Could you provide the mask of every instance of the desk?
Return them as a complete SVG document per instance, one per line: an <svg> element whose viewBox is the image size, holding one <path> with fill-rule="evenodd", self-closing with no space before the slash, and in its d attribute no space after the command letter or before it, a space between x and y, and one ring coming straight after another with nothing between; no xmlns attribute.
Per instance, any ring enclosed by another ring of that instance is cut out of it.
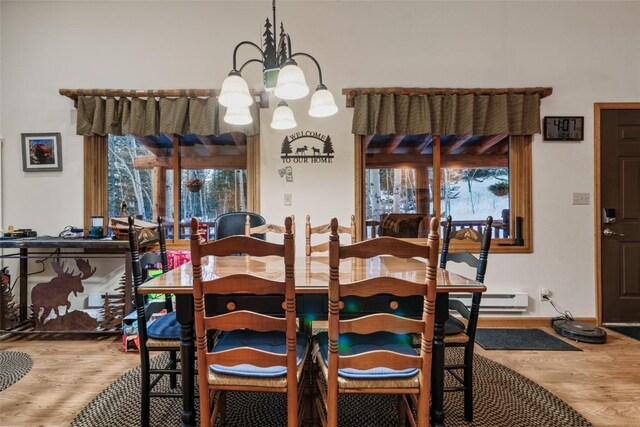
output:
<svg viewBox="0 0 640 427"><path fill-rule="evenodd" d="M46 236L0 240L0 249L15 249L19 252L3 253L2 258L12 259L19 258L20 298L19 320L21 325L28 322L28 259L33 258L45 259L53 255L51 251L42 252L45 249L54 249L54 258L74 258L79 256L77 252L71 253L62 253L60 249L83 249L82 258L100 258L116 256L125 258L125 301L122 318L132 311L132 287L130 253L128 240L65 238ZM157 238L141 242L141 248L157 242ZM4 324L0 326L0 331L5 329ZM20 332L16 330L7 332Z"/></svg>
<svg viewBox="0 0 640 427"><path fill-rule="evenodd" d="M140 285L139 293L176 293L176 317L181 326L181 347L183 390L182 426L191 426L195 425L194 396L194 340L193 317L192 276L191 262ZM432 396L431 417L433 425L442 425L444 418L443 406L444 382L444 324L448 316L448 292L485 292L485 286L473 280L442 270L438 270L437 281L437 292L432 371ZM326 318L328 307L327 297L328 287L328 257L303 257L296 257L295 270L297 310L306 321ZM341 261L340 274L345 276L345 280L361 280L371 276L394 276L419 281L424 280L426 268L423 261L416 259L399 259L382 256L364 260L349 259ZM238 256L221 258L209 257L203 258L202 275L205 280L232 274L245 273L280 280L284 274L281 258ZM225 309L227 303L233 300L236 310L241 310L245 306L252 304L252 296L235 296L215 300L215 307ZM404 300L396 297L398 310L422 316L422 302L411 298ZM372 308L349 306L349 312L354 315L363 314ZM373 306L389 306L390 299L381 295ZM268 312L268 303L264 306Z"/></svg>

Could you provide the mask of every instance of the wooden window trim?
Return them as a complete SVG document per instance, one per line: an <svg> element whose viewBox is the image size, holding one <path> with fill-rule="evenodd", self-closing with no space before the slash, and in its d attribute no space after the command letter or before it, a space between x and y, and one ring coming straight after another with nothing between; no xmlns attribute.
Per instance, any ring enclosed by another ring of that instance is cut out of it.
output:
<svg viewBox="0 0 640 427"><path fill-rule="evenodd" d="M510 194L510 235L513 236L515 231L515 218L519 216L523 217L523 236L524 244L520 246L508 246L514 239L494 238L492 242L491 253L531 253L533 249L532 212L532 135L524 136L511 136L509 154ZM366 225L363 220L365 211L365 196L364 189L366 164L365 159L366 136L354 135L355 191L356 235L358 240L362 240L366 234ZM479 252L480 244L466 241L458 241L452 240L450 246L450 252ZM440 146L440 138L435 137L434 142L435 157L434 174L434 181L440 176L439 160ZM439 212L439 197L437 197L433 204L435 212ZM409 239L413 241L426 241L426 239ZM433 194L441 194L438 190ZM437 184L439 188L439 179Z"/></svg>

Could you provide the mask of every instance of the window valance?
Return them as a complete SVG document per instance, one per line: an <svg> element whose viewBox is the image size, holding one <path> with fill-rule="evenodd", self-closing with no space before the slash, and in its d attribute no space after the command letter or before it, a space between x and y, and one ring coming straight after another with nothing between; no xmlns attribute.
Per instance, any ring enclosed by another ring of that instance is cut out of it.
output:
<svg viewBox="0 0 640 427"><path fill-rule="evenodd" d="M96 94L95 90L78 90L71 94L59 92L74 99L77 107L77 134L87 136L112 134L117 135L133 134L143 136L169 134L190 135L217 135L232 132L241 132L250 137L260 133L259 105L255 104L249 107L254 122L245 126L229 125L222 120L226 111L225 107L219 105L213 91L180 90L176 95L171 91L166 95L161 91L138 91L112 90ZM129 97L127 92L133 93Z"/></svg>
<svg viewBox="0 0 640 427"><path fill-rule="evenodd" d="M540 125L540 99L550 94L552 88L497 89L425 89L379 88L377 89L344 89L343 94L347 95L347 106L353 106L354 110L352 126L352 133L362 135L385 134L431 134L438 135L461 134L488 135L502 134L517 135L529 135L541 132Z"/></svg>

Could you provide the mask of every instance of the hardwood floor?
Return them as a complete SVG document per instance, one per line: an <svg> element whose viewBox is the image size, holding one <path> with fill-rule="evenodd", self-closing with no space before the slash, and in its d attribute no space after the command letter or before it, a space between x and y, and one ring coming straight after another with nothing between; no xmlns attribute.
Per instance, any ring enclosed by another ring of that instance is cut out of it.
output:
<svg viewBox="0 0 640 427"><path fill-rule="evenodd" d="M137 365L139 361L138 353L121 353L120 339L115 337L63 339L45 338L41 336L23 336L0 340L0 350L25 352L31 355L34 365L31 371L18 382L0 393L0 425L4 427L23 426L67 426L82 409L103 389L123 373ZM596 426L640 426L640 342L608 330L609 338L607 344L599 345L571 342L584 350L579 352L528 351L486 351L479 347L477 353L511 368L541 385L569 404ZM552 328L542 328L554 335Z"/></svg>

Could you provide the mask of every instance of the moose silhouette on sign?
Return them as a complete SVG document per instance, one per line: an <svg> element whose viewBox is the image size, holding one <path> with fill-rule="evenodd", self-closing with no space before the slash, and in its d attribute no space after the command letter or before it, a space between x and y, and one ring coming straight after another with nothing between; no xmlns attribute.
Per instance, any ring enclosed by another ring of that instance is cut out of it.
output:
<svg viewBox="0 0 640 427"><path fill-rule="evenodd" d="M71 274L74 272L64 268L64 263L59 263L53 260L51 263L53 270L58 274L48 282L40 283L34 286L31 292L31 299L35 316L39 323L43 324L45 320L51 312L53 310L58 317L60 316L59 311L59 306L66 306L66 312L68 313L71 306L69 299L69 294L73 292L75 296L85 290L82 281L94 275L96 268L91 266L87 260L79 258L75 258L76 265L80 272L79 274ZM37 319L42 307L42 315Z"/></svg>
<svg viewBox="0 0 640 427"><path fill-rule="evenodd" d="M309 148L305 145L302 147L300 147L296 149L296 154L305 154L308 149Z"/></svg>
<svg viewBox="0 0 640 427"><path fill-rule="evenodd" d="M317 147L312 147L313 153L315 155L319 155L320 153L320 149L316 148Z"/></svg>

